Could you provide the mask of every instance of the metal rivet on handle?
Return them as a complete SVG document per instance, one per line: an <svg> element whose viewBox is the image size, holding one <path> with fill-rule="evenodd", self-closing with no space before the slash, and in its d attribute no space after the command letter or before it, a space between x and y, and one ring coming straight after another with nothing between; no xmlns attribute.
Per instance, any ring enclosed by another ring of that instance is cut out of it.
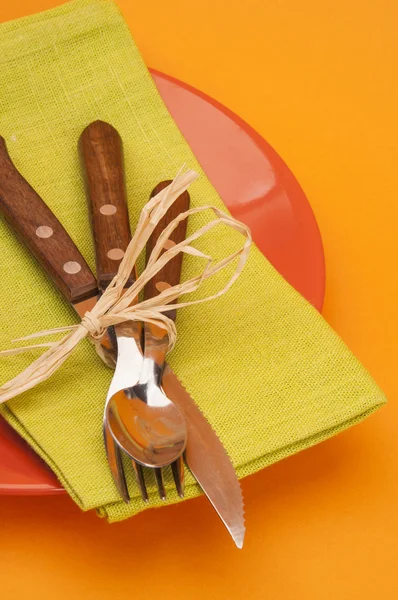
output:
<svg viewBox="0 0 398 600"><path fill-rule="evenodd" d="M102 206L99 208L101 214L108 216L115 214L117 211L117 207L111 204L106 204Z"/></svg>
<svg viewBox="0 0 398 600"><path fill-rule="evenodd" d="M48 238L52 236L53 234L53 230L51 227L43 225L44 226L41 226L37 227L36 232L35 232L38 237L43 238Z"/></svg>
<svg viewBox="0 0 398 600"><path fill-rule="evenodd" d="M123 257L125 253L122 249L118 248L113 248L107 252L107 256L112 260L121 260Z"/></svg>
<svg viewBox="0 0 398 600"><path fill-rule="evenodd" d="M162 281L161 281L157 283L156 282L155 288L160 292L162 292L171 287L171 285L166 282Z"/></svg>
<svg viewBox="0 0 398 600"><path fill-rule="evenodd" d="M76 274L80 271L82 267L81 266L78 262L74 261L67 261L63 266L64 271L69 274Z"/></svg>
<svg viewBox="0 0 398 600"><path fill-rule="evenodd" d="M164 249L168 250L175 246L176 244L175 242L169 239L167 240L166 240L163 246Z"/></svg>

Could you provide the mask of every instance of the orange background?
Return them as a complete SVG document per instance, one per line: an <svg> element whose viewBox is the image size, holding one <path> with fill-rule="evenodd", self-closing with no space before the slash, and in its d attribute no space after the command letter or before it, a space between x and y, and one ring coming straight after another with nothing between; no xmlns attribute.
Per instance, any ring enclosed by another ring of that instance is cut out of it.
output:
<svg viewBox="0 0 398 600"><path fill-rule="evenodd" d="M67 497L23 498L0 497L0 565L2 594L18 599L46 597L97 599L188 599L353 600L398 598L398 505L397 264L398 254L397 163L398 49L396 0L148 0L117 0L148 65L183 80L216 98L249 122L270 142L296 174L314 209L324 240L327 270L327 289L324 315L373 375L390 399L389 405L364 423L319 446L276 465L243 481L248 531L244 550L236 550L204 498L139 515L130 521L109 526L92 514L82 514ZM15 0L0 4L0 22L56 6L55 0Z"/></svg>

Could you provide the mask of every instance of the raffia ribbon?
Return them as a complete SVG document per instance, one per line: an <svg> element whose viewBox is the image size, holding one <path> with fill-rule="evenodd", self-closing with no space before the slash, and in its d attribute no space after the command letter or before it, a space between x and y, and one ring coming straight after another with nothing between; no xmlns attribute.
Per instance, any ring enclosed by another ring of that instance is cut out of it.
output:
<svg viewBox="0 0 398 600"><path fill-rule="evenodd" d="M79 342L87 336L98 345L107 328L128 321L139 321L153 323L167 330L169 341L169 350L173 348L177 335L174 322L163 313L172 309L177 309L215 299L225 293L229 289L239 276L247 259L252 240L249 228L214 206L203 206L187 210L179 215L167 226L159 237L143 272L129 288L124 287L139 256L156 226L173 203L199 175L190 169L186 173L179 172L172 183L157 194L142 209L135 233L120 264L118 272L92 310L86 313L79 324L39 332L13 341L22 341L65 332L66 336L55 342L30 345L0 352L4 356L28 351L34 348L48 348L45 352L17 376L0 387L0 404L30 389L49 378L67 359ZM168 288L155 297L134 304L139 293L150 279L181 251L206 260L206 265L200 274L184 282ZM226 225L246 236L242 247L214 265L212 257L189 245L219 224ZM171 304L177 298L197 290L203 282L226 267L239 257L235 271L225 286L215 294L196 300ZM165 243L181 221L192 215L209 209L215 214L216 218L200 228L183 241L162 253Z"/></svg>

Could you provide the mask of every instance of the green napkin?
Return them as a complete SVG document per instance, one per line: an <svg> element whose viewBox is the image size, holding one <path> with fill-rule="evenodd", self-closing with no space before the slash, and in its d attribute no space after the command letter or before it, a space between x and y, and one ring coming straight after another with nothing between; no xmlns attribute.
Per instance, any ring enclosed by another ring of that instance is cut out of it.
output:
<svg viewBox="0 0 398 600"><path fill-rule="evenodd" d="M124 140L127 187L132 228L149 193L159 181L173 177L183 164L202 173L200 166L164 106L117 7L110 1L77 0L50 11L0 25L0 134L5 137L11 157L19 169L56 214L94 269L94 255L77 150L77 138L88 123L99 118L115 125ZM242 275L227 294L213 302L180 310L177 319L179 338L169 361L219 435L241 478L287 456L315 444L362 420L385 402L385 398L368 374L319 314L274 269L254 246ZM104 399L112 373L99 360L86 340L51 379L2 406L2 414L52 468L68 492L83 510L95 508L111 521L121 520L146 508L130 476L131 505L121 503L110 475L103 446L101 424ZM10 340L40 330L75 323L76 315L2 220L0 226L1 315L0 348L10 348ZM224 227L199 244L202 251L229 253L242 240ZM192 205L210 204L226 208L203 173L191 189ZM23 356L0 358L1 383L14 376L38 355L36 350ZM197 258L185 258L183 277L190 277L198 271ZM188 473L186 498L196 496L200 491ZM149 506L161 504L152 483ZM179 500L169 482L168 503ZM208 284L207 292L220 288L219 279ZM190 227L202 222L200 216Z"/></svg>

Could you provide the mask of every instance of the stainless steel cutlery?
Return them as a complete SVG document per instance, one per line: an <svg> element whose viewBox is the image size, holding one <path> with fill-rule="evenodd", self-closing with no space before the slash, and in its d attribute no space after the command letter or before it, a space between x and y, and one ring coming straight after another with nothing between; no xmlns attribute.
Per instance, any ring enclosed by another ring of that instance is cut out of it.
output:
<svg viewBox="0 0 398 600"><path fill-rule="evenodd" d="M220 516L238 547L242 547L245 530L242 493L232 464L220 440L196 404L167 364L163 369L167 340L162 329L145 326L143 335L141 324L128 322L107 332L101 340L101 345L109 365L116 365L114 377L105 401L104 418L104 435L109 465L117 488L122 498L128 502L133 489L129 492L123 472L122 451L132 456L140 495L147 500L144 471L147 465L154 467L160 496L166 496L160 469L171 462L178 494L183 495L183 459ZM116 130L104 122L96 121L85 130L80 141L80 152L86 175L86 186L90 209L97 256L97 280L62 225L40 197L16 169L7 151L4 139L0 137L0 211L18 236L31 252L81 318L94 307L102 291L112 279L130 239L130 233L124 184L122 142ZM174 265L172 273L160 273L160 279L153 280L144 293L152 296L164 285L174 285L179 279L181 265ZM146 429L148 410L165 408L168 418L159 420ZM137 422L141 425L142 440L137 432ZM143 449L150 450L149 454L142 455ZM98 164L95 169L89 160ZM174 411L168 414L171 405ZM135 278L132 272L130 282Z"/></svg>

